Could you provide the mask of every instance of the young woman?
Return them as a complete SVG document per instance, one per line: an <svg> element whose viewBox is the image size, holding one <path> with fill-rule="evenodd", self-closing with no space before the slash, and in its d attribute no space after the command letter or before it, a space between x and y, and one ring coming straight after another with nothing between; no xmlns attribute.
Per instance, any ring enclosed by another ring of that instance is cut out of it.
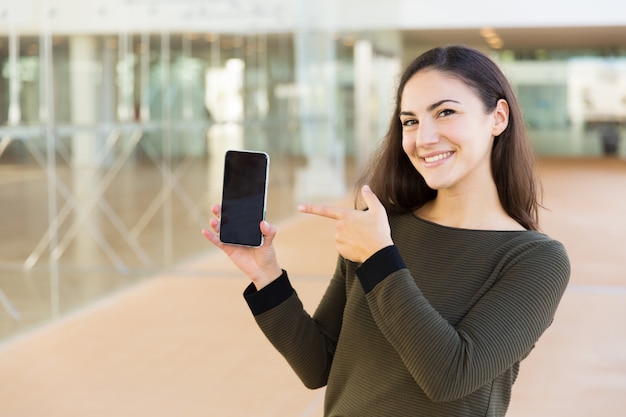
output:
<svg viewBox="0 0 626 417"><path fill-rule="evenodd" d="M415 59L406 69L399 82L394 113L384 142L358 184L355 210L316 205L299 205L300 212L336 219L336 243L339 256L335 274L313 317L305 312L285 273L279 266L271 243L277 230L265 221L259 225L267 240L257 250L219 244L219 225L216 217L204 236L223 250L253 282L243 293L261 329L291 365L308 388L326 387L325 416L466 416L505 416L519 365L551 322L569 279L570 265L564 246L538 231L538 199L531 152L517 101L506 78L490 59L475 49L459 46L432 49ZM218 218L219 205L212 209Z"/></svg>

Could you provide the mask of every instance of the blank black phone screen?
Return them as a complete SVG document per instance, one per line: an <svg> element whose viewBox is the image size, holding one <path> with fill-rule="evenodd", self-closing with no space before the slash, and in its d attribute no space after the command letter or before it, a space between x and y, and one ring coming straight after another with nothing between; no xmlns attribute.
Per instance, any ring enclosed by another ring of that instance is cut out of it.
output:
<svg viewBox="0 0 626 417"><path fill-rule="evenodd" d="M224 243L256 247L262 245L263 237L260 228L260 223L265 217L265 211L269 162L269 156L265 153L261 152L228 150L225 156L221 215L220 222L220 240Z"/></svg>

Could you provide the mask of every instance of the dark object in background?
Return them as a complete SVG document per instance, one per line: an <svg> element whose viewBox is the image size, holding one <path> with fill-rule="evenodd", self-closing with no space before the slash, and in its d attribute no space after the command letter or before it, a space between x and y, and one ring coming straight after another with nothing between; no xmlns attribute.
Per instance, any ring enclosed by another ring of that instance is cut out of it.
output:
<svg viewBox="0 0 626 417"><path fill-rule="evenodd" d="M618 123L611 123L609 122L600 127L600 137L602 145L603 154L609 156L613 156L617 155L618 151L619 144L621 139Z"/></svg>

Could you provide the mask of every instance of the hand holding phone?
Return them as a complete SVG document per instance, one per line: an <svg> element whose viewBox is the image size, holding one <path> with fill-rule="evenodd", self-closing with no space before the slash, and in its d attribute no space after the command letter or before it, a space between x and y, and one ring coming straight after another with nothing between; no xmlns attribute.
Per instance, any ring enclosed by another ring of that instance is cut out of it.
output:
<svg viewBox="0 0 626 417"><path fill-rule="evenodd" d="M228 150L225 155L225 159L223 183L219 238L222 243L229 244L256 247L262 246L263 241L263 235L260 229L260 223L265 219L269 165L269 155L263 152L240 150Z"/></svg>

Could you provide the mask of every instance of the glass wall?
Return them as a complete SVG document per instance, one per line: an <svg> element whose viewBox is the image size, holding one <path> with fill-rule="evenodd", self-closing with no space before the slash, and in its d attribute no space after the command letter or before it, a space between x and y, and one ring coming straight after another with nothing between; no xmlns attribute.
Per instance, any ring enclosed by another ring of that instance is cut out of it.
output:
<svg viewBox="0 0 626 417"><path fill-rule="evenodd" d="M11 336L69 312L90 302L212 250L199 233L210 217L210 205L220 199L223 154L228 147L268 151L271 157L268 219L274 222L293 213L296 201L334 199L348 192L360 167L385 133L402 56L399 34L392 31L355 34L302 28L294 33L121 33L106 35L30 35L13 33L0 38L0 207L2 240L0 254L0 338ZM540 155L575 156L600 156L608 153L603 139L623 136L625 65L619 54L602 58L586 52L533 57L507 52L493 53L510 77L520 97L535 148ZM626 152L620 141L612 153L623 156ZM607 91L614 101L606 110Z"/></svg>
<svg viewBox="0 0 626 417"><path fill-rule="evenodd" d="M320 31L291 34L174 33L121 33L113 35L27 36L16 33L0 38L0 212L3 218L0 257L0 338L13 335L55 318L124 287L212 250L199 232L208 222L211 204L220 200L223 153L228 148L260 149L270 153L271 164L268 218L274 222L294 212L296 198L330 199L342 196L353 179L354 151L359 146L354 137L355 116L350 112L354 102L354 39L332 33ZM366 90L375 92L377 83L373 77ZM380 94L366 95L373 106ZM377 53L372 52L371 62L377 62Z"/></svg>
<svg viewBox="0 0 626 417"><path fill-rule="evenodd" d="M615 50L543 51L532 54L507 51L496 54L496 58L513 83L521 103L530 137L539 156L573 157L626 157L626 145L622 139L626 133L626 51Z"/></svg>

